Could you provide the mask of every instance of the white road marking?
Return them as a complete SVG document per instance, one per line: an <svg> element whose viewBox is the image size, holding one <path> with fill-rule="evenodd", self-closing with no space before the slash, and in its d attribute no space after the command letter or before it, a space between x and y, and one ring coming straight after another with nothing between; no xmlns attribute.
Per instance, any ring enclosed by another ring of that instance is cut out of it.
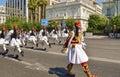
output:
<svg viewBox="0 0 120 77"><path fill-rule="evenodd" d="M25 68L34 69L34 70L47 71L49 70L47 67L39 63L30 63L25 61L21 61L11 58L7 57L3 57L5 58L13 61L18 62L25 65Z"/></svg>
<svg viewBox="0 0 120 77"><path fill-rule="evenodd" d="M45 71L50 71L48 70L50 69L45 66L39 63L34 63L36 64L29 65L24 68L27 68L36 70Z"/></svg>
<svg viewBox="0 0 120 77"><path fill-rule="evenodd" d="M31 51L31 52L44 53L56 55L62 56L66 56L68 54L64 53L60 53L51 51L47 52L46 51L42 51L38 50L40 51L36 50L32 51L33 49L22 48L22 49ZM100 61L109 62L116 63L120 64L120 60L112 59L105 58L95 57L88 57L92 60ZM22 63L25 64L30 65L28 62L28 64L24 62ZM13 60L14 60L14 59L13 58Z"/></svg>
<svg viewBox="0 0 120 77"><path fill-rule="evenodd" d="M102 61L106 62L119 63L120 65L120 60L109 59L105 58L94 57L90 57L91 60Z"/></svg>
<svg viewBox="0 0 120 77"><path fill-rule="evenodd" d="M116 59L100 58L100 57L89 57L91 60L96 60L96 61L112 62L112 63L117 63L120 64L120 60L115 60ZM48 52L44 52L44 51L38 51L38 50L34 50L34 52L38 52L38 53L48 53L48 54L59 55L59 56L66 56L67 54L66 53L58 53L58 52L48 51ZM25 48L24 49L29 50ZM29 49L31 51L31 49ZM33 51L32 51L33 52Z"/></svg>

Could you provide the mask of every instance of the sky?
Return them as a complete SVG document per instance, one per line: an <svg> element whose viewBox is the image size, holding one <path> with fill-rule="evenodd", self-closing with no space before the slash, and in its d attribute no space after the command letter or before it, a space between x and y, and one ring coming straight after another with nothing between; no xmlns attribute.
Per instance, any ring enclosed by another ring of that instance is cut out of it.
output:
<svg viewBox="0 0 120 77"><path fill-rule="evenodd" d="M5 1L7 0L0 0L0 6L3 5L5 5Z"/></svg>
<svg viewBox="0 0 120 77"><path fill-rule="evenodd" d="M97 0L97 2L102 3L103 0Z"/></svg>
<svg viewBox="0 0 120 77"><path fill-rule="evenodd" d="M7 0L0 0L0 6L3 5L5 5L5 1ZM103 0L97 0L97 2L101 3Z"/></svg>

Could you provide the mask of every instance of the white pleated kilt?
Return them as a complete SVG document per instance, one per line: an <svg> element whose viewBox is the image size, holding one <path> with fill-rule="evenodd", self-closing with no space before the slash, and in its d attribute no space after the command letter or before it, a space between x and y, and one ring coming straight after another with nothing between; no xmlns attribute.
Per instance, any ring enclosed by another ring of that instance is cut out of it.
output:
<svg viewBox="0 0 120 77"><path fill-rule="evenodd" d="M5 44L9 44L9 40L5 40Z"/></svg>
<svg viewBox="0 0 120 77"><path fill-rule="evenodd" d="M42 36L41 35L40 40L48 40L47 36Z"/></svg>
<svg viewBox="0 0 120 77"><path fill-rule="evenodd" d="M0 38L0 44L2 44L6 41L5 40L4 38Z"/></svg>
<svg viewBox="0 0 120 77"><path fill-rule="evenodd" d="M20 46L21 44L22 46L22 43L20 39L16 39L16 40Z"/></svg>
<svg viewBox="0 0 120 77"><path fill-rule="evenodd" d="M58 38L57 34L52 34L52 38Z"/></svg>
<svg viewBox="0 0 120 77"><path fill-rule="evenodd" d="M73 47L72 49L72 44L69 49L68 47L68 54L67 61L70 63L76 64L80 64L84 62L87 62L88 61L88 57L85 52L82 48L82 45L80 44L76 44L74 49Z"/></svg>
<svg viewBox="0 0 120 77"><path fill-rule="evenodd" d="M29 35L25 35L24 38L25 39L29 39Z"/></svg>
<svg viewBox="0 0 120 77"><path fill-rule="evenodd" d="M10 42L10 46L20 46L22 44L20 40L18 39L12 38L12 40Z"/></svg>
<svg viewBox="0 0 120 77"><path fill-rule="evenodd" d="M62 37L68 37L68 33L62 33Z"/></svg>
<svg viewBox="0 0 120 77"><path fill-rule="evenodd" d="M9 44L9 40L5 40L4 38L0 38L0 44Z"/></svg>
<svg viewBox="0 0 120 77"><path fill-rule="evenodd" d="M32 41L33 40L37 41L37 38L34 36L30 36L28 40Z"/></svg>

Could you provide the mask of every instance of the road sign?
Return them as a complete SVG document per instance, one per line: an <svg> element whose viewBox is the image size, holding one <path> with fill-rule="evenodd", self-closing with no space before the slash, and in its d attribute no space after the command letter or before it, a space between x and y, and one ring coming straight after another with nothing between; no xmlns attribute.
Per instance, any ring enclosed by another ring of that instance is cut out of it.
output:
<svg viewBox="0 0 120 77"><path fill-rule="evenodd" d="M66 23L64 21L62 24L62 27L66 27Z"/></svg>
<svg viewBox="0 0 120 77"><path fill-rule="evenodd" d="M44 26L48 26L48 20L46 19L42 19L41 21L41 25Z"/></svg>

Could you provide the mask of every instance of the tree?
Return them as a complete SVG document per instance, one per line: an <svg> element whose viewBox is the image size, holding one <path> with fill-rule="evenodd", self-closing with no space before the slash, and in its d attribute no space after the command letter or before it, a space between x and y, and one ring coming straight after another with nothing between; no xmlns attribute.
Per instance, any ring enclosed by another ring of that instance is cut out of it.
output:
<svg viewBox="0 0 120 77"><path fill-rule="evenodd" d="M75 20L73 18L69 18L64 20L66 21L65 22L67 26L68 26L70 30L73 30L74 26L74 24Z"/></svg>
<svg viewBox="0 0 120 77"><path fill-rule="evenodd" d="M120 14L117 16L113 16L111 19L112 22L111 27L111 31L113 28L115 24L118 31L119 33L120 31Z"/></svg>
<svg viewBox="0 0 120 77"><path fill-rule="evenodd" d="M5 24L6 28L10 30L11 29L12 29L14 24L17 24L19 28L22 28L23 24L27 21L23 20L22 20L16 17L10 17L12 18L7 18Z"/></svg>
<svg viewBox="0 0 120 77"><path fill-rule="evenodd" d="M28 5L28 7L30 11L31 15L30 14L31 18L31 21L32 23L34 19L35 22L38 18L38 21L41 21L42 18L46 18L46 12L47 0L29 0ZM38 15L38 16L37 17L37 15Z"/></svg>
<svg viewBox="0 0 120 77"><path fill-rule="evenodd" d="M28 8L30 11L31 21L32 23L34 19L35 22L35 15L37 8L37 4L36 0L29 0L28 3Z"/></svg>
<svg viewBox="0 0 120 77"><path fill-rule="evenodd" d="M54 20L50 22L49 23L49 27L54 27L60 24L60 21Z"/></svg>
<svg viewBox="0 0 120 77"><path fill-rule="evenodd" d="M102 15L97 14L93 14L89 16L91 17L88 19L88 23L89 25L88 30L91 30L89 29L93 30L93 32L97 31L98 32L103 32L108 23L108 18Z"/></svg>
<svg viewBox="0 0 120 77"><path fill-rule="evenodd" d="M47 4L47 0L37 0L37 6L40 7L41 7L41 13L38 13L42 15L40 16L41 18L39 19L46 18L46 7L48 3ZM40 8L39 7L39 9L40 9Z"/></svg>

